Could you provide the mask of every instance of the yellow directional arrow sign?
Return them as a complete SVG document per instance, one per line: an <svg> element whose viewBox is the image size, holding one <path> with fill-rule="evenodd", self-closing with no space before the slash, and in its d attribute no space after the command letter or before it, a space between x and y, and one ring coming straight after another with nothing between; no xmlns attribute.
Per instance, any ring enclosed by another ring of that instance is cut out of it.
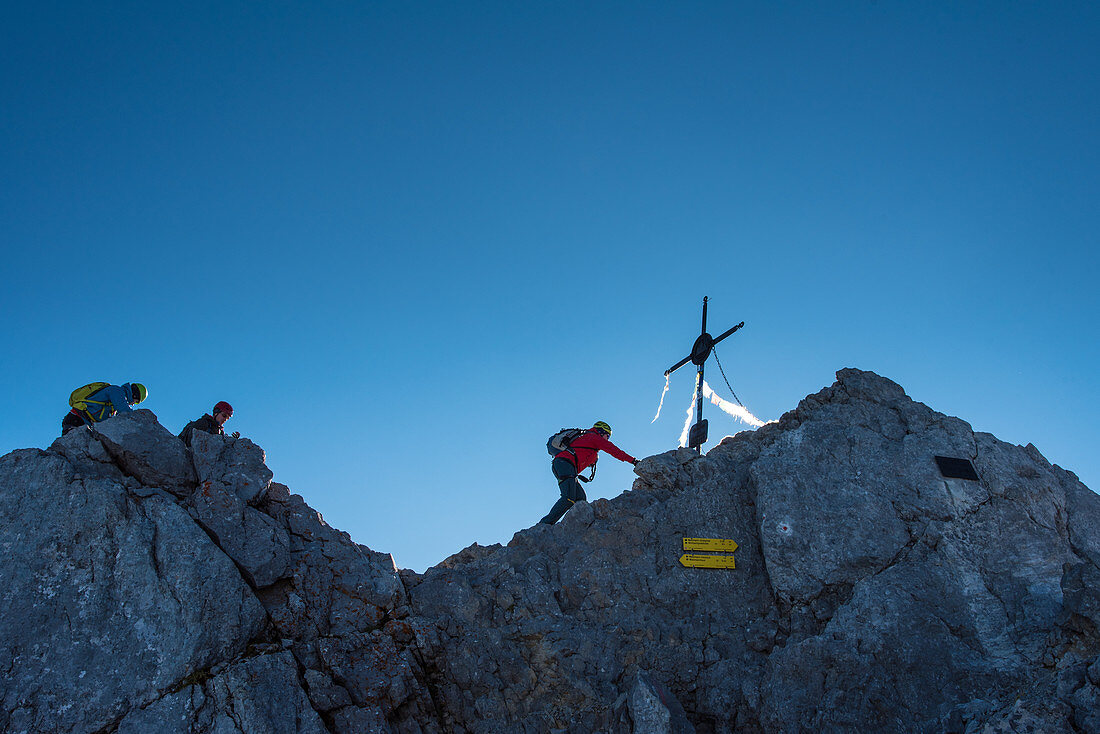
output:
<svg viewBox="0 0 1100 734"><path fill-rule="evenodd" d="M735 541L728 539L698 538L693 538L683 537L683 550L688 551L708 551L731 552L735 551L739 546Z"/></svg>
<svg viewBox="0 0 1100 734"><path fill-rule="evenodd" d="M711 555L683 554L679 559L681 564L686 567L705 568L735 569L735 564L734 555Z"/></svg>

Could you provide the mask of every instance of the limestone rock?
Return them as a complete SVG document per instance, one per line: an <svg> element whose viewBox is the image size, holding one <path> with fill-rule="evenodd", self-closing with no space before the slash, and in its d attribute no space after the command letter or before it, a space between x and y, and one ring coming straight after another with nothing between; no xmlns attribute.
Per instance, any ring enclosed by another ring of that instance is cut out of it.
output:
<svg viewBox="0 0 1100 734"><path fill-rule="evenodd" d="M156 416L150 410L138 409L128 413L121 413L95 425L92 431L101 442L116 464L126 475L134 477L144 485L160 487L182 496L188 493L195 485L195 475L183 444L157 422Z"/></svg>
<svg viewBox="0 0 1100 734"><path fill-rule="evenodd" d="M285 583L261 595L280 636L311 640L328 635L374 631L381 625L389 613L405 605L405 592L390 555L374 552L353 542L347 534L333 529L297 495L292 495L284 502L268 501L265 511L288 530L290 557Z"/></svg>
<svg viewBox="0 0 1100 734"><path fill-rule="evenodd" d="M699 457L693 449L681 448L669 452L641 459L635 467L635 471L644 483L650 486L666 486L675 485L681 476L683 466Z"/></svg>
<svg viewBox="0 0 1100 734"><path fill-rule="evenodd" d="M663 686L644 673L638 673L629 692L621 696L617 709L621 712L615 729L630 734L694 734L695 729L688 720L682 707L672 694Z"/></svg>
<svg viewBox="0 0 1100 734"><path fill-rule="evenodd" d="M831 386L807 397L777 422L726 438L704 455L678 449L639 461L633 488L612 499L577 503L559 524L521 529L507 545L471 545L422 574L394 568L392 557L356 543L272 477L254 443L197 433L189 455L144 410L104 422L110 437L79 428L44 451L22 449L0 459L0 728L0 732L496 732L765 732L836 731L924 732L1099 731L1100 719L1100 498L1032 446L1013 446L909 399L899 385L870 372L845 368ZM712 569L681 565L686 536L735 540L734 568ZM934 455L972 461L977 481L941 476Z"/></svg>
<svg viewBox="0 0 1100 734"><path fill-rule="evenodd" d="M324 713L336 733L385 732L398 709L415 718L417 730L439 731L431 695L422 682L425 677L414 644L414 634L405 619L408 615L407 596L391 557L354 543L347 534L332 528L300 496L289 494L283 486L274 483L261 508L289 531L290 564L284 579L259 593L277 635L286 640L304 671L310 699L316 709Z"/></svg>
<svg viewBox="0 0 1100 734"><path fill-rule="evenodd" d="M1057 732L1088 722L1095 689L1085 672L1100 650L1095 618L1100 602L1092 593L1100 544L1100 499L1030 447L1013 447L910 400L898 385L872 373L842 369L835 385L807 398L777 423L727 439L701 458L679 450L639 462L634 489L610 501L579 503L559 525L521 531L505 548L469 549L421 575L406 578L419 646L430 661L432 686L455 722L477 722L477 731L607 730L621 720L612 708L618 683L644 673L662 680L701 730L793 732L807 730L945 731L962 722L970 731L1020 724ZM734 570L687 569L678 564L682 537L730 538L739 542ZM936 454L973 460L979 481L943 478L933 459ZM664 726L659 709L645 709L646 686L634 686L640 718Z"/></svg>
<svg viewBox="0 0 1100 734"><path fill-rule="evenodd" d="M286 530L272 518L248 506L238 495L206 480L191 496L188 508L192 516L211 536L214 541L239 567L246 581L254 588L269 586L284 575L289 564L289 536Z"/></svg>
<svg viewBox="0 0 1100 734"><path fill-rule="evenodd" d="M257 502L263 497L273 477L273 473L265 465L265 455L262 449L247 438L236 439L195 430L192 434L191 451L199 482L223 487L249 504Z"/></svg>
<svg viewBox="0 0 1100 734"><path fill-rule="evenodd" d="M118 734L189 734L193 732L206 732L250 734L280 734L294 732L301 734L328 734L323 720L311 706L305 693L299 685L294 658L288 651L245 659L216 674L201 672L193 677L193 682L142 709L133 710L120 721L117 730Z"/></svg>
<svg viewBox="0 0 1100 734"><path fill-rule="evenodd" d="M0 617L0 731L97 731L131 708L150 702L189 673L237 653L261 628L264 612L233 566L178 505L161 497L133 498L122 484L106 478L81 479L63 456L25 449L0 458L0 590L4 612Z"/></svg>
<svg viewBox="0 0 1100 734"><path fill-rule="evenodd" d="M391 557L356 544L280 484L273 485L260 448L249 442L196 433L194 457L146 411L111 419L110 438L82 428L54 442L50 451L25 450L0 458L0 541L9 552L0 565L7 612L0 620L1 732L121 730L125 731L254 732L386 731L396 709L433 721L436 715L413 644L405 593ZM431 724L414 730L440 731Z"/></svg>
<svg viewBox="0 0 1100 734"><path fill-rule="evenodd" d="M124 475L95 433L87 427L79 427L56 439L49 448L50 452L63 456L73 467L81 477L90 479L109 478L121 482Z"/></svg>

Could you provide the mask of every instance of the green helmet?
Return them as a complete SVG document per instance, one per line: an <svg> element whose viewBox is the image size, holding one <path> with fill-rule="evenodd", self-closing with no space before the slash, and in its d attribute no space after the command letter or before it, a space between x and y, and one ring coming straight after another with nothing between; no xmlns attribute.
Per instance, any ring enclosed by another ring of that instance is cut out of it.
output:
<svg viewBox="0 0 1100 734"><path fill-rule="evenodd" d="M141 403L147 398L148 392L146 387L140 383L131 383L132 396L134 399L134 404Z"/></svg>
<svg viewBox="0 0 1100 734"><path fill-rule="evenodd" d="M603 421L598 421L593 425L593 429L599 430L606 433L608 437L612 434L612 430L609 424Z"/></svg>

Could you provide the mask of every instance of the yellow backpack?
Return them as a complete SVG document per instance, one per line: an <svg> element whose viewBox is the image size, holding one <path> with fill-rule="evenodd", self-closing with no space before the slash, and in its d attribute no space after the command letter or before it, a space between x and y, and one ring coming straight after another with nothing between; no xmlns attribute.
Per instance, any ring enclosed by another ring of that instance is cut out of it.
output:
<svg viewBox="0 0 1100 734"><path fill-rule="evenodd" d="M103 382L92 382L73 391L70 396L69 401L70 406L79 411L88 412L88 403L100 405L104 405L107 401L89 401L87 397L109 386L111 383Z"/></svg>

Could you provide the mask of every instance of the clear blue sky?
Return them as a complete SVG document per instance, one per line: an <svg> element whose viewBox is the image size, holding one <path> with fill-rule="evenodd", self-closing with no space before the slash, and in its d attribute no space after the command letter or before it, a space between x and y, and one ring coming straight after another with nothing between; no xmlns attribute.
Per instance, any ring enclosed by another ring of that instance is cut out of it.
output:
<svg viewBox="0 0 1100 734"><path fill-rule="evenodd" d="M73 388L93 380L145 382L151 408L173 432L223 398L237 408L229 425L263 446L274 474L353 538L419 571L473 542L504 542L542 516L558 496L543 443L557 428L607 420L624 450L643 457L675 447L693 385L690 368L675 374L661 419L651 425L666 368L690 351L706 294L713 334L744 319L747 326L717 349L738 397L760 418L773 419L853 365L899 381L912 397L1012 443L1034 443L1046 456L1100 489L1097 368L1100 86L1100 6L1093 2L839 3L626 2L6 3L0 17L0 239L4 255L2 379L10 398L0 426L0 452L52 442ZM631 467L604 457L589 497L614 497L631 485ZM744 427L710 408L713 439ZM713 361L707 381L729 399Z"/></svg>

